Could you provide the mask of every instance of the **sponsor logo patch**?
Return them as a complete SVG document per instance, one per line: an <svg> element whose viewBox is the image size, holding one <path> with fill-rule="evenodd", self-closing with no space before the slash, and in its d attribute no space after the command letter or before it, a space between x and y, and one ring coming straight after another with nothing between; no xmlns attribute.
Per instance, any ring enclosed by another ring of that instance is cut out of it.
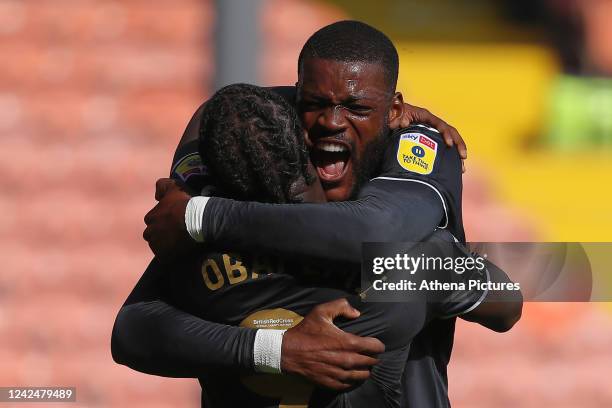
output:
<svg viewBox="0 0 612 408"><path fill-rule="evenodd" d="M179 177L183 182L187 182L190 177L194 175L204 175L207 173L206 168L203 164L201 159L198 153L190 153L181 159L175 166L172 173Z"/></svg>
<svg viewBox="0 0 612 408"><path fill-rule="evenodd" d="M296 313L286 309L278 308L276 309L266 309L258 311L250 315L241 322L239 326L261 329L283 329L285 330L295 326L304 318Z"/></svg>
<svg viewBox="0 0 612 408"><path fill-rule="evenodd" d="M418 133L403 133L400 137L397 153L397 160L401 167L408 171L424 175L431 174L434 166L437 152L437 142L422 134Z"/></svg>
<svg viewBox="0 0 612 408"><path fill-rule="evenodd" d="M312 384L303 379L298 377L263 373L259 374L247 374L240 377L241 383L249 390L257 395L280 400L279 406L296 408L307 407L314 388ZM285 330L295 326L304 318L296 313L286 309L278 308L276 309L267 309L258 311L246 317L240 324L241 327L245 327L261 329L281 329Z"/></svg>

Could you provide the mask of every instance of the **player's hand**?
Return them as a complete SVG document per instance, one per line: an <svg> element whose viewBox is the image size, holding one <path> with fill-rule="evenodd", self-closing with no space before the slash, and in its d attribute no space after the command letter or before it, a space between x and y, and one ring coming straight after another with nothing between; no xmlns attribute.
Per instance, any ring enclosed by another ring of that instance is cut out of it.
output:
<svg viewBox="0 0 612 408"><path fill-rule="evenodd" d="M281 357L281 369L283 373L299 375L318 385L335 390L344 390L370 377L370 367L378 363L376 356L384 351L384 344L377 339L370 337L361 337L342 331L332 323L334 319L341 316L350 319L359 318L360 312L352 307L346 299L339 299L334 301L318 305L297 325L286 332L283 337Z"/></svg>
<svg viewBox="0 0 612 408"><path fill-rule="evenodd" d="M175 180L169 179L159 179L156 184L156 189L155 198L159 203L150 211L146 214L144 219L146 227L143 233L143 237L148 243L154 254L162 259L167 258L184 253L195 247L196 243L187 232L185 224L185 212L187 204L191 196L185 187L178 184Z"/></svg>
<svg viewBox="0 0 612 408"><path fill-rule="evenodd" d="M404 112L401 118L400 125L401 128L407 127L412 123L424 123L434 128L440 132L444 139L447 146L451 147L456 144L460 156L462 160L462 171L465 172L465 166L464 162L467 158L467 148L465 143L457 129L450 125L440 118L430 112L426 109L404 103Z"/></svg>

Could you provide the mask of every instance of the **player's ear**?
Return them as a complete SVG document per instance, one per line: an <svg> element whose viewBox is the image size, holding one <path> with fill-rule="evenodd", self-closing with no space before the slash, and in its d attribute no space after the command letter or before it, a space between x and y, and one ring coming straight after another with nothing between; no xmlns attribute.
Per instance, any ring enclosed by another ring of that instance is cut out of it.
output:
<svg viewBox="0 0 612 408"><path fill-rule="evenodd" d="M404 113L404 105L403 96L401 92L397 92L392 96L391 106L389 110L388 117L388 121L390 129L396 129L400 127L401 119Z"/></svg>
<svg viewBox="0 0 612 408"><path fill-rule="evenodd" d="M294 202L326 202L326 196L314 167L310 161L308 163L308 171L313 181L309 185L303 176L301 177L295 182L291 184L289 193L290 199Z"/></svg>

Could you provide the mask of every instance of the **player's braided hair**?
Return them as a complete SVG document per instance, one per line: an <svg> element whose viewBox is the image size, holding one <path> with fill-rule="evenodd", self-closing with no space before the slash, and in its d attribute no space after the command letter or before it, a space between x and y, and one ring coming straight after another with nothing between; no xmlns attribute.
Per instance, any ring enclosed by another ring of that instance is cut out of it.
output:
<svg viewBox="0 0 612 408"><path fill-rule="evenodd" d="M222 191L237 199L267 202L284 203L293 201L290 192L292 185L302 178L309 186L316 179L308 171L308 154L304 141L304 132L295 110L284 98L269 90L249 84L233 84L220 89L207 103L203 111L200 127L199 152Z"/></svg>
<svg viewBox="0 0 612 408"><path fill-rule="evenodd" d="M362 62L379 64L383 67L387 84L391 92L395 91L398 76L399 62L397 50L391 41L385 34L371 26L359 21L346 20L333 23L322 28L313 34L305 43L298 58L298 77L301 73L303 61L308 58L318 58L344 62Z"/></svg>

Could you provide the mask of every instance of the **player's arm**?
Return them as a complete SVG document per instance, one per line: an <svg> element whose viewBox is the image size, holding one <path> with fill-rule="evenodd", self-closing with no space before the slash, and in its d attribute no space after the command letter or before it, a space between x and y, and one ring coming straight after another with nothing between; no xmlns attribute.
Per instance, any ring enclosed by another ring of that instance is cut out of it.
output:
<svg viewBox="0 0 612 408"><path fill-rule="evenodd" d="M238 369L253 370L253 347L256 330L218 324L200 319L170 305L164 301L163 270L158 260L154 259L149 266L118 313L113 329L111 343L111 351L115 361L145 373L173 377L197 377L207 370L220 367Z"/></svg>
<svg viewBox="0 0 612 408"><path fill-rule="evenodd" d="M361 259L361 243L371 241L419 241L433 232L445 217L443 200L435 190L424 184L392 180L377 179L370 182L362 191L357 200L337 203L286 205L243 202L214 197L208 199L202 213L196 208L193 212L198 219L201 215L201 228L203 241L240 250L255 250L359 263ZM185 212L190 196L184 192L171 179L158 182L159 203L145 218L147 225L144 235L155 252L163 256L171 253L178 247L193 246L194 241L187 232ZM196 202L202 198L196 197L192 203Z"/></svg>
<svg viewBox="0 0 612 408"><path fill-rule="evenodd" d="M434 230L444 217L443 203L436 192L424 185L393 180L372 180L363 190L356 201L316 204L286 205L271 205L224 200L211 199L205 207L202 230L204 242L237 245L246 249L253 246L258 250L284 253L357 263L361 261L361 242L400 241L420 241ZM242 228L250 233L244 234Z"/></svg>
<svg viewBox="0 0 612 408"><path fill-rule="evenodd" d="M369 368L378 363L376 356L384 351L384 345L375 338L357 336L339 329L332 323L335 317L353 319L359 316L359 312L342 299L320 305L311 311L299 325L290 329L279 338L276 330L260 330L229 326L206 321L174 307L163 300L163 272L158 261L153 260L121 309L116 319L112 334L111 347L113 357L116 362L145 373L173 377L197 377L218 367L247 371L268 371L281 368L283 373L298 375L318 385L337 390L342 390L369 377Z"/></svg>
<svg viewBox="0 0 612 408"><path fill-rule="evenodd" d="M511 329L520 319L522 314L523 298L522 294L520 290L509 290L506 285L506 289L497 291L488 291L482 302L470 311L460 316L465 320L477 323L497 332L505 332ZM504 271L492 263L487 261L486 268L488 281L493 283L514 284Z"/></svg>
<svg viewBox="0 0 612 408"><path fill-rule="evenodd" d="M434 316L439 318L460 317L465 320L477 323L497 332L504 332L510 330L521 317L523 299L521 293L503 270L484 258L469 252L463 244L455 242L451 234L444 230L438 230L427 239L425 245L442 243L443 253L438 256L467 259L472 258L482 263L483 267L467 268L461 273L447 270L439 271L442 281L449 282L463 282L465 289L447 291L440 301L433 302ZM502 284L503 290L490 290L485 286L472 286L470 282L479 282L485 285L489 283Z"/></svg>

